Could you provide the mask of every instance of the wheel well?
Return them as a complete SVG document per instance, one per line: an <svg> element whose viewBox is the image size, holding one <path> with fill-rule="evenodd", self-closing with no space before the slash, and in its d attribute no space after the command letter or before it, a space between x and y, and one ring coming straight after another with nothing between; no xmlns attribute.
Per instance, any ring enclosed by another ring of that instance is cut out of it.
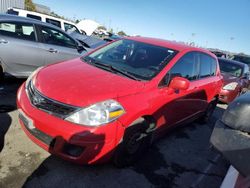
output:
<svg viewBox="0 0 250 188"><path fill-rule="evenodd" d="M155 130L156 126L156 121L153 116L148 115L144 115L146 116L143 116L139 118L132 122L128 128L139 124L145 122L147 123L143 124L147 126L146 128L146 132L151 132Z"/></svg>

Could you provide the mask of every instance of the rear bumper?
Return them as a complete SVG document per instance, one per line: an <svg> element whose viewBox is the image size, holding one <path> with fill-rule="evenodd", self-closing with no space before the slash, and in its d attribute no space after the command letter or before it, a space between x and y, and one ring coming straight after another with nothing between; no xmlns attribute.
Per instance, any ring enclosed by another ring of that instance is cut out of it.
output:
<svg viewBox="0 0 250 188"><path fill-rule="evenodd" d="M83 164L88 164L101 163L109 160L113 153L116 147L123 136L124 128L119 121L116 121L103 126L97 127L90 127L77 125L51 115L36 108L32 106L29 100L25 90L24 85L22 85L18 92L17 103L20 113L19 117L19 121L24 131L30 139L45 150L62 158L76 163Z"/></svg>

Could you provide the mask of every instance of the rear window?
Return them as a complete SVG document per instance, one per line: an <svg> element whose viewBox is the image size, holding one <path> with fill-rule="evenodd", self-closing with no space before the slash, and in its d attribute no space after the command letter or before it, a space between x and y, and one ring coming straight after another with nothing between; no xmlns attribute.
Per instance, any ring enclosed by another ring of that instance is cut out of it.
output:
<svg viewBox="0 0 250 188"><path fill-rule="evenodd" d="M59 21L52 19L46 18L46 22L56 26L60 28L61 28L61 24L60 21Z"/></svg>
<svg viewBox="0 0 250 188"><path fill-rule="evenodd" d="M34 15L30 14L27 14L27 17L37 20L41 21L41 17L39 16Z"/></svg>

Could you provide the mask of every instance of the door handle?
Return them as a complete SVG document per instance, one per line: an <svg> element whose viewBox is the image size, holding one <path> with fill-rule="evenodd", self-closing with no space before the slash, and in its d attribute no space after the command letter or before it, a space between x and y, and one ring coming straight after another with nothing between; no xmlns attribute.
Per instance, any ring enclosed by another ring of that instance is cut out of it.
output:
<svg viewBox="0 0 250 188"><path fill-rule="evenodd" d="M8 41L4 39L0 39L0 44L7 44L8 42Z"/></svg>
<svg viewBox="0 0 250 188"><path fill-rule="evenodd" d="M47 50L48 52L53 53L58 53L58 50L51 48Z"/></svg>

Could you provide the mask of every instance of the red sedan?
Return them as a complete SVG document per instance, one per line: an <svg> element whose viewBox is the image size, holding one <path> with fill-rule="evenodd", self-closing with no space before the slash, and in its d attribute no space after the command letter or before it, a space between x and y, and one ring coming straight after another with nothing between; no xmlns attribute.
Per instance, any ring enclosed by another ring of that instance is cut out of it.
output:
<svg viewBox="0 0 250 188"><path fill-rule="evenodd" d="M205 50L163 40L157 39L137 37L130 37L113 42L80 58L48 66L35 71L21 87L18 92L17 102L20 113L19 117L22 128L32 141L51 153L71 161L81 164L90 164L104 162L112 158L116 165L122 166L131 164L145 151L155 138L168 129L197 118L207 119L212 113L216 105L222 85L221 77L217 59L213 54Z"/></svg>
<svg viewBox="0 0 250 188"><path fill-rule="evenodd" d="M249 69L248 65L237 61L222 58L218 58L219 62L221 73L222 71L223 81L224 85L220 93L220 95L219 99L221 102L228 103L232 102L236 97L248 91L249 83Z"/></svg>

